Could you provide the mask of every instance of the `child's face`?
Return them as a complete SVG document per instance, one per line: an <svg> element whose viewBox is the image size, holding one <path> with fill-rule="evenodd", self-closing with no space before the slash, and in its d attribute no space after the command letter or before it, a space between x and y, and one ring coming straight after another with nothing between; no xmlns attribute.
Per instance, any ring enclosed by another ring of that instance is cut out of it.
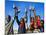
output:
<svg viewBox="0 0 46 35"><path fill-rule="evenodd" d="M40 19L40 17L38 15L38 19Z"/></svg>
<svg viewBox="0 0 46 35"><path fill-rule="evenodd" d="M19 22L22 24L23 22L24 21Z"/></svg>
<svg viewBox="0 0 46 35"><path fill-rule="evenodd" d="M32 23L29 24L32 25Z"/></svg>
<svg viewBox="0 0 46 35"><path fill-rule="evenodd" d="M42 26L42 24L40 22L40 26Z"/></svg>
<svg viewBox="0 0 46 35"><path fill-rule="evenodd" d="M35 22L34 27L35 28L37 28L37 24Z"/></svg>
<svg viewBox="0 0 46 35"><path fill-rule="evenodd" d="M34 21L33 17L31 20L32 21Z"/></svg>

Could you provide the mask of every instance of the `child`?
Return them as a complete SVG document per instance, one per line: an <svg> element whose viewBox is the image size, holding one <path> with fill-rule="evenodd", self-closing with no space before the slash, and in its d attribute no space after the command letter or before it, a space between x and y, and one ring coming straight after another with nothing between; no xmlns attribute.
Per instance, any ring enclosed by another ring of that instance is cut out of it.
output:
<svg viewBox="0 0 46 35"><path fill-rule="evenodd" d="M37 22L36 20L38 28L40 28L40 16L37 16Z"/></svg>
<svg viewBox="0 0 46 35"><path fill-rule="evenodd" d="M30 22L31 20L30 24L31 26L34 25L34 17L31 17Z"/></svg>
<svg viewBox="0 0 46 35"><path fill-rule="evenodd" d="M44 32L44 22L45 21L41 20L40 27L40 32Z"/></svg>
<svg viewBox="0 0 46 35"><path fill-rule="evenodd" d="M23 18L20 22L20 28L22 29L23 28L25 24L24 20Z"/></svg>
<svg viewBox="0 0 46 35"><path fill-rule="evenodd" d="M34 21L34 31L32 32L38 33L36 32L40 32L40 28L39 30L40 24L40 20L39 16L36 16L36 19Z"/></svg>
<svg viewBox="0 0 46 35"><path fill-rule="evenodd" d="M31 17L30 22L31 20L30 25L30 30L33 32L34 27L33 29L34 23L34 17Z"/></svg>
<svg viewBox="0 0 46 35"><path fill-rule="evenodd" d="M38 29L37 23L34 23L34 31L32 32L36 33L40 32L40 29Z"/></svg>
<svg viewBox="0 0 46 35"><path fill-rule="evenodd" d="M20 25L19 30L20 32L18 33L25 33L26 29L25 28L25 22L23 18L20 20Z"/></svg>

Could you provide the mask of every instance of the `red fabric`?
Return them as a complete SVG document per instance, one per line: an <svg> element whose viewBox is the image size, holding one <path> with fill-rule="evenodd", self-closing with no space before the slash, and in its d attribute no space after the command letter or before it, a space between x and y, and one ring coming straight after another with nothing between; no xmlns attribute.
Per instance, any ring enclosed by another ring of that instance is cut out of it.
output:
<svg viewBox="0 0 46 35"><path fill-rule="evenodd" d="M31 21L32 25L31 23L31 27L35 26L34 25L34 21Z"/></svg>
<svg viewBox="0 0 46 35"><path fill-rule="evenodd" d="M40 19L37 20L37 25L40 26Z"/></svg>
<svg viewBox="0 0 46 35"><path fill-rule="evenodd" d="M34 20L32 20L31 23L34 24Z"/></svg>
<svg viewBox="0 0 46 35"><path fill-rule="evenodd" d="M20 23L20 25L21 30L24 26L23 22L21 25Z"/></svg>

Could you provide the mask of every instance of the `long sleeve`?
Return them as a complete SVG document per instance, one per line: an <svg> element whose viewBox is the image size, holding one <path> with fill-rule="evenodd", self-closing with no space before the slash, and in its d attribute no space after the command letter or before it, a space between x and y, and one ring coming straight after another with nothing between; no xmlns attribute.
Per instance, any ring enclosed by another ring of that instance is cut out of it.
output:
<svg viewBox="0 0 46 35"><path fill-rule="evenodd" d="M15 21L15 18L19 26L20 24L20 23L18 19L18 16L15 16L14 19Z"/></svg>

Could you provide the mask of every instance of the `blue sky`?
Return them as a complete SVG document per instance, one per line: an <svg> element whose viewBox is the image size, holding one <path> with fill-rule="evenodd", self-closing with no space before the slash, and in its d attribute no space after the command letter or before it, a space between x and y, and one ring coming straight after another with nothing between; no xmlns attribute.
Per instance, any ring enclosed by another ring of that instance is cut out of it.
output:
<svg viewBox="0 0 46 35"><path fill-rule="evenodd" d="M44 17L44 3L34 2L26 2L14 1L6 1L5 4L5 16L10 15L11 15L12 18L14 16L14 12L13 5L14 4L18 7L19 7L21 11L20 12L18 16L20 21L21 17L23 17L25 14L25 8L29 8L29 6L31 6L35 7L36 11L36 15L40 15L40 19L42 19L43 21ZM30 16L29 18L30 15L30 11L28 11L28 21L27 23L29 26L30 22ZM18 29L18 26L15 20L13 27ZM31 13L32 13L31 16L34 16L32 12Z"/></svg>

